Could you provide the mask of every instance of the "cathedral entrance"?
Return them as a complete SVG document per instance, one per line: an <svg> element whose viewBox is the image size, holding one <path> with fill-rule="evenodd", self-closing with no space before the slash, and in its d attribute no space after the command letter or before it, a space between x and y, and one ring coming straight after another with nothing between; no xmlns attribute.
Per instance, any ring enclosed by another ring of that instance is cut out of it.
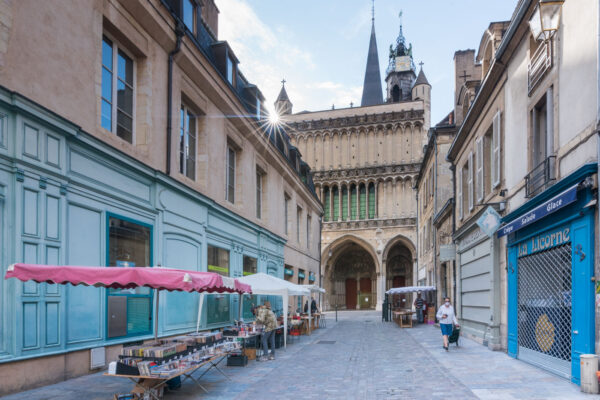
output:
<svg viewBox="0 0 600 400"><path fill-rule="evenodd" d="M362 309L374 309L377 303L376 272L375 260L369 251L361 245L353 241L349 241L332 248L325 275L325 287L327 295L326 309L344 308L349 310Z"/></svg>
<svg viewBox="0 0 600 400"><path fill-rule="evenodd" d="M386 290L396 287L413 286L413 259L412 252L403 243L399 242L390 248L387 254L386 269ZM400 294L392 296L392 305L395 309L400 308L411 308L413 299L411 294Z"/></svg>

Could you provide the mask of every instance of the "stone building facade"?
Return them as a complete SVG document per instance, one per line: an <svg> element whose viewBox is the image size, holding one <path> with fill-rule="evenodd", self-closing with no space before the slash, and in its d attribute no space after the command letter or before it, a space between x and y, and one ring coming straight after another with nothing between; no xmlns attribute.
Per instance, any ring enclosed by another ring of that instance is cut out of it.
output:
<svg viewBox="0 0 600 400"><path fill-rule="evenodd" d="M49 2L28 0L1 3L0 18L3 22L0 53L0 276L11 263L149 267L159 265L202 271L214 271L234 278L261 271L283 278L285 265L297 266L318 275L321 205L315 193L308 167L293 150L286 135L268 135L261 127L265 116L261 91L243 76L232 48L218 37L218 10L212 0L60 0ZM0 395L84 374L115 360L123 344L194 331L199 313L198 294L160 293L160 303L150 290L141 289L135 294L92 287L43 284L1 279L0 288ZM201 329L221 328L239 318L239 296L208 295L200 314ZM243 316L251 318L250 301L244 301ZM157 330L153 319L156 303L160 308Z"/></svg>
<svg viewBox="0 0 600 400"><path fill-rule="evenodd" d="M431 88L422 70L417 77L412 59L412 47L407 46L400 25L400 34L391 52L387 71L388 95L385 102L377 101L377 83L369 80L381 78L372 71L378 71L377 58L371 55L377 52L373 22L362 103L373 105L285 115L281 118L288 125L292 142L312 169L316 190L324 208L321 242L321 276L327 293L324 306L328 309L336 307L351 309L381 307L384 291L392 287L416 284L416 199L413 187L422 159L422 150L429 127ZM286 103L277 105L278 110L288 107ZM408 93L404 84L398 83L410 81Z"/></svg>
<svg viewBox="0 0 600 400"><path fill-rule="evenodd" d="M426 300L439 305L444 297L450 297L453 302L455 295L455 272L453 258L448 256L451 248L453 223L452 215L453 205L453 175L450 162L445 157L454 137L456 129L453 110L445 119L429 130L427 143L423 150L423 161L415 183L417 195L418 262L417 281L418 285L434 286L438 289L435 296L429 296Z"/></svg>

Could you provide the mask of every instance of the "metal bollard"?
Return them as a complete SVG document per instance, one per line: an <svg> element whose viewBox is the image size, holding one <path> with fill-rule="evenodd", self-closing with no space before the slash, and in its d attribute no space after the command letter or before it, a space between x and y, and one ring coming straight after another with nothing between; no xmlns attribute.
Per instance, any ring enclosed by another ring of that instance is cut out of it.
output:
<svg viewBox="0 0 600 400"><path fill-rule="evenodd" d="M580 363L581 391L585 393L589 393L598 394L598 379L596 373L598 370L598 356L594 354L582 354L580 357Z"/></svg>
<svg viewBox="0 0 600 400"><path fill-rule="evenodd" d="M336 315L335 313L336 317L336 323L338 320L338 306L336 303L335 309Z"/></svg>

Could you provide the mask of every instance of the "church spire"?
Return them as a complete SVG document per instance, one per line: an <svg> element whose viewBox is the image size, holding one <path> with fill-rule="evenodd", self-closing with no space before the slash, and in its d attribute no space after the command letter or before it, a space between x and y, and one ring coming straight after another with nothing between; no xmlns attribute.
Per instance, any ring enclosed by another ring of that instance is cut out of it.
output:
<svg viewBox="0 0 600 400"><path fill-rule="evenodd" d="M276 112L280 115L288 115L292 113L292 109L293 105L291 102L285 89L285 85L286 81L284 78L281 82L282 83L282 87L278 96L274 104Z"/></svg>
<svg viewBox="0 0 600 400"><path fill-rule="evenodd" d="M381 104L383 103L382 89L378 55L374 22L374 0L373 0L372 11L372 26L368 54L362 96L361 106L367 106Z"/></svg>

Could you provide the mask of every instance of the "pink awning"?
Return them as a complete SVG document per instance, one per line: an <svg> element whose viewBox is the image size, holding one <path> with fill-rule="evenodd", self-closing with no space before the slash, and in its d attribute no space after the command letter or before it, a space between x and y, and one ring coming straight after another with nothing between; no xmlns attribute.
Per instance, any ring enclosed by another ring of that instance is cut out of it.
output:
<svg viewBox="0 0 600 400"><path fill-rule="evenodd" d="M193 292L224 293L251 293L251 287L232 278L228 278L212 272L202 272L156 267L100 267L28 264L19 263L9 266L4 279L13 278L13 277L25 282L31 280L40 283L84 285L88 286L103 287L118 289L126 289L138 287L147 287L160 290Z"/></svg>

